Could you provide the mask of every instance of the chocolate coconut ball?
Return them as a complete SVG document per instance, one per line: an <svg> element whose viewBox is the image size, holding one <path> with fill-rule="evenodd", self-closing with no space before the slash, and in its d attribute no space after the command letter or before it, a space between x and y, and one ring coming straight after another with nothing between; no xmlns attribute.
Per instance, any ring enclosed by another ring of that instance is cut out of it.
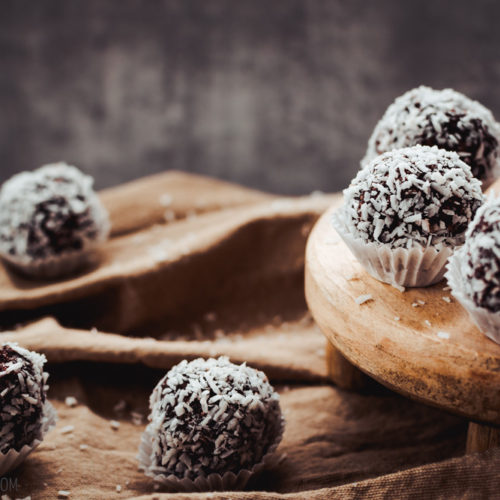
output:
<svg viewBox="0 0 500 500"><path fill-rule="evenodd" d="M41 439L45 404L46 400L47 382L48 374L42 370L46 360L45 356L22 348L13 343L5 343L0 348L0 452L5 453L10 449L20 450L24 445L31 445L35 439Z"/></svg>
<svg viewBox="0 0 500 500"><path fill-rule="evenodd" d="M0 192L0 255L8 262L26 274L44 277L56 277L71 271L85 263L85 258L96 245L106 239L109 231L109 222L107 213L93 189L93 179L72 166L62 163L57 163L44 166L34 171L17 174L4 183Z"/></svg>
<svg viewBox="0 0 500 500"><path fill-rule="evenodd" d="M194 480L198 477L205 477L213 473L221 474L230 471L236 474L243 469L249 469L263 458L281 439L283 422L278 397L264 373L246 366L232 364L225 356L218 359L197 359L190 362L184 361L173 367L154 389L150 401L151 411L148 432L153 436L151 466L156 473Z"/></svg>
<svg viewBox="0 0 500 500"><path fill-rule="evenodd" d="M477 211L476 215L467 232L466 241L462 253L463 259L464 291L476 306L483 308L495 313L500 311L500 198L485 204Z"/></svg>
<svg viewBox="0 0 500 500"><path fill-rule="evenodd" d="M479 181L473 177L469 166L462 162L456 153L428 146L415 146L392 151L376 157L372 162L362 169L344 192L346 226L351 234L367 242L376 242L388 245L393 248L434 247L438 250L444 246L452 247L463 244L465 232L476 211L484 199Z"/></svg>
<svg viewBox="0 0 500 500"><path fill-rule="evenodd" d="M369 140L366 154L362 162L364 166L378 155L391 150L416 145L436 146L457 153L464 162L470 166L473 175L487 185L497 176L500 133L500 126L495 120L491 112L479 103L451 89L437 90L422 86L407 92L395 100L389 107L375 128Z"/></svg>

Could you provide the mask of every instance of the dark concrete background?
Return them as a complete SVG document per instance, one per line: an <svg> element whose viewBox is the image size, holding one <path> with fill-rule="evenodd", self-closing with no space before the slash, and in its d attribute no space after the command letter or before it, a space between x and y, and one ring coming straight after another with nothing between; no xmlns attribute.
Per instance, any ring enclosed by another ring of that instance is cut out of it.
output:
<svg viewBox="0 0 500 500"><path fill-rule="evenodd" d="M440 89L449 85L481 101L500 116L500 1L303 0L0 0L0 182L15 172L52 161L66 160L95 175L99 188L170 168L207 174L267 190L284 193L305 193L315 190L331 191L344 187L356 171L371 130L389 103L400 93L423 82Z"/></svg>

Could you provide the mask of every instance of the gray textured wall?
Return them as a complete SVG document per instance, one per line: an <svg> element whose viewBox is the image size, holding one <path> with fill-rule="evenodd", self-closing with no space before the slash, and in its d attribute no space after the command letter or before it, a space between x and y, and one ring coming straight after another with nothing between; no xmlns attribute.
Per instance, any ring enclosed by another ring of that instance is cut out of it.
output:
<svg viewBox="0 0 500 500"><path fill-rule="evenodd" d="M329 191L344 187L356 171L372 127L393 98L409 88L424 83L440 88L450 85L483 102L500 116L499 1L468 1L266 0L0 0L0 181L18 171L63 158L95 176L99 188L170 168L198 172L277 192L304 193L319 189Z"/></svg>

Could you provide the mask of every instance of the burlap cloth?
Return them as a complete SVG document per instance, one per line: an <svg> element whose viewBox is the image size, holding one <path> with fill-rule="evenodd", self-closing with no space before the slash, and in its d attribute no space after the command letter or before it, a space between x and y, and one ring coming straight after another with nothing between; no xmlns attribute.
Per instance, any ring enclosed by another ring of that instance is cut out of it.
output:
<svg viewBox="0 0 500 500"><path fill-rule="evenodd" d="M500 450L463 457L467 422L404 399L375 384L365 393L344 392L327 383L325 361L325 340L307 313L303 290L304 247L313 221L339 197L318 195L292 199L279 198L205 178L170 172L103 192L102 198L112 214L113 237L103 250L100 265L72 279L53 283L34 283L23 280L0 267L0 324L3 330L14 330L0 334L0 340L13 340L47 355L51 377L49 395L59 413L59 423L27 461L10 476L11 497L56 498L58 490L70 490L70 498L93 499L122 498L318 498L494 498L500 490ZM136 456L150 392L165 370L182 359L227 354L235 363L244 361L265 371L279 390L288 426L278 453L286 454L282 463L252 479L245 492L204 493L183 495L155 491L153 484L137 468ZM67 396L74 396L79 404L71 408L63 402ZM119 421L119 429L111 429L110 420ZM73 432L61 432L67 426L74 426ZM3 495L8 483L0 481Z"/></svg>

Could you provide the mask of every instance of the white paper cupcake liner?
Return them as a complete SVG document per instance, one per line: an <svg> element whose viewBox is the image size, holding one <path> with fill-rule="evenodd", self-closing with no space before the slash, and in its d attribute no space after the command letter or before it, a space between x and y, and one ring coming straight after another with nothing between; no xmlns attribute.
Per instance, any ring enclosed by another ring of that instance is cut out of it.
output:
<svg viewBox="0 0 500 500"><path fill-rule="evenodd" d="M478 328L489 338L495 342L500 344L500 313L495 313L476 305L471 299L465 291L464 282L464 277L461 270L460 262L463 261L465 249L459 249L449 261L446 274L446 278L451 289L452 294L467 311L471 319Z"/></svg>
<svg viewBox="0 0 500 500"><path fill-rule="evenodd" d="M372 242L368 243L361 239L354 236L348 231L343 218L343 211L339 210L333 214L332 219L333 226L354 255L364 268L376 279L389 284L400 290L404 287L423 287L432 285L442 280L446 270L446 263L454 251L446 246L439 250L432 247L417 247L409 249L401 248L393 249L388 245Z"/></svg>
<svg viewBox="0 0 500 500"><path fill-rule="evenodd" d="M199 477L194 480L186 478L181 479L174 475L165 475L165 469L160 466L156 466L152 464L152 451L153 433L151 430L151 424L147 426L142 436L138 454L139 466L147 476L153 478L156 483L171 491L180 492L211 491L219 491L240 490L244 489L250 478L264 469L272 467L280 463L286 457L274 453L282 439L285 423L282 417L281 425L275 440L261 460L250 469L242 469L236 474L232 472L228 472L221 474L213 473L205 477Z"/></svg>
<svg viewBox="0 0 500 500"><path fill-rule="evenodd" d="M32 279L48 280L65 277L94 264L98 263L98 256L93 248L82 252L72 252L57 256L54 256L27 263L22 263L6 255L2 255L3 260L18 273Z"/></svg>
<svg viewBox="0 0 500 500"><path fill-rule="evenodd" d="M55 426L57 419L57 414L54 408L50 402L46 401L44 405L43 410L40 434L40 438L36 439L28 445L24 445L19 451L11 449L5 453L0 453L0 477L5 475L19 466L35 448L39 446L46 434L48 432Z"/></svg>

